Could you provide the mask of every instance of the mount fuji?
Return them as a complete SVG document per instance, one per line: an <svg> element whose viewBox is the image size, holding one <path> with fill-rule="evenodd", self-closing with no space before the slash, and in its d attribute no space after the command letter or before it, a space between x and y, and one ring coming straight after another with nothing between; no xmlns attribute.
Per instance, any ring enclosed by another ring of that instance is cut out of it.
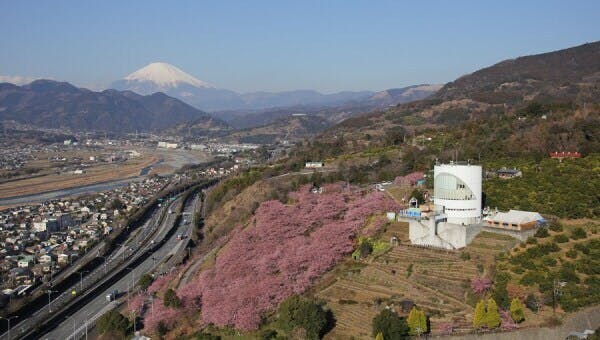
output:
<svg viewBox="0 0 600 340"><path fill-rule="evenodd" d="M276 107L285 107L297 105L336 105L346 102L366 99L375 92L367 91L352 92L348 91L331 94L324 94L311 90L304 90L277 92L256 92L240 94L230 90L217 88L210 84L191 75L172 65L162 62L154 62L138 70L111 84L112 88L119 90L130 90L145 95L157 92L163 92L168 95L182 100L202 110L209 111L235 110L246 109L262 109Z"/></svg>
<svg viewBox="0 0 600 340"><path fill-rule="evenodd" d="M217 110L217 109L243 106L243 103L236 92L223 89L218 89L206 82L198 79L186 73L180 69L167 63L159 62L154 62L128 75L122 79L112 83L111 87L118 90L129 90L144 95L161 92L184 101L198 108L205 110Z"/></svg>

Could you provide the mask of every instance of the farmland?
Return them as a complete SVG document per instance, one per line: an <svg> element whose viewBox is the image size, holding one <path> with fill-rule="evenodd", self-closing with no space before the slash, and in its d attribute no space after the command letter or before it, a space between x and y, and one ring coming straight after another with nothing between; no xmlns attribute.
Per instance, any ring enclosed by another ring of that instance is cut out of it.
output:
<svg viewBox="0 0 600 340"><path fill-rule="evenodd" d="M314 291L316 297L325 301L336 317L336 327L326 336L330 339L345 338L370 338L370 325L373 318L381 309L388 306L405 315L400 307L401 300L409 300L425 310L431 321L432 334L438 333L441 324L451 324L456 332L471 332L471 320L473 312L474 300L470 292L470 281L487 273L489 265L493 264L493 255L512 246L515 242L510 238L489 233L483 233L475 239L473 247L469 246L463 252L438 250L414 247L407 244L408 226L402 223L392 223L380 235L381 240L388 240L392 236L397 236L401 243L386 253L360 262L349 260L324 277Z"/></svg>

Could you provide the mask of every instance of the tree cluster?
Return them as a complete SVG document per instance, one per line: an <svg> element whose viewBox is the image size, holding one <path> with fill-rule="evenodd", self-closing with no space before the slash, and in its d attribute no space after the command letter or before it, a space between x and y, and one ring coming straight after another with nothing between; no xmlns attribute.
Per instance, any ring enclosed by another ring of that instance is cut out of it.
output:
<svg viewBox="0 0 600 340"><path fill-rule="evenodd" d="M380 336L386 340L397 340L408 339L409 335L409 327L406 320L390 309L384 309L377 315L376 315L372 321L372 335L375 337Z"/></svg>
<svg viewBox="0 0 600 340"><path fill-rule="evenodd" d="M227 244L218 255L213 268L202 272L196 279L180 289L178 293L186 307L201 307L203 321L220 326L233 326L240 329L255 329L261 324L261 316L272 310L282 301L294 293L302 293L319 277L353 251L355 238L369 216L397 209L395 203L383 193L373 192L364 196L341 185L331 184L325 186L323 194L312 194L308 185L288 195L296 204L285 205L275 200L264 202L256 210L249 227L236 229Z"/></svg>

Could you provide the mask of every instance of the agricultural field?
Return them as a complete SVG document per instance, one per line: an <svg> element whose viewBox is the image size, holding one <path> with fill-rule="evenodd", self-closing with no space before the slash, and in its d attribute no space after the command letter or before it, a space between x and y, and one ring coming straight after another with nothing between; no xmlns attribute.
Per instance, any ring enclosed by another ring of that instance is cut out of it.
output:
<svg viewBox="0 0 600 340"><path fill-rule="evenodd" d="M143 168L157 161L157 157L149 154L145 154L138 158L133 158L124 162L114 163L101 163L83 168L85 173L76 175L69 172L61 172L59 165L53 164L46 160L39 160L30 165L43 169L35 176L25 178L6 181L0 184L0 197L8 197L33 194L43 192L68 188L86 185L131 177L138 176ZM83 155L78 154L77 157L83 158Z"/></svg>
<svg viewBox="0 0 600 340"><path fill-rule="evenodd" d="M484 232L474 240L474 247L469 246L462 251L448 251L422 248L410 246L408 239L408 225L404 223L393 223L384 228L378 238L383 241L395 236L399 238L400 245L393 247L386 253L360 261L348 260L323 278L314 291L315 297L324 300L335 316L337 326L325 337L329 339L347 338L372 339L370 326L373 317L387 305L406 317L408 311L401 311L401 301L410 299L430 317L432 333L439 334L441 325L452 325L454 332L472 332L472 316L476 302L471 293L471 279L487 275L493 262L493 256L517 243L513 238Z"/></svg>
<svg viewBox="0 0 600 340"><path fill-rule="evenodd" d="M572 220L564 223L558 223L538 232L535 236L522 243L508 254L501 257L497 263L497 277L501 276L505 278L510 295L531 301L539 306L536 317L541 323L544 319L548 319L553 315L552 300L552 292L557 288L558 294L556 301L556 314L560 316L584 307L600 303L600 264L599 260L600 248L600 222L587 220Z"/></svg>

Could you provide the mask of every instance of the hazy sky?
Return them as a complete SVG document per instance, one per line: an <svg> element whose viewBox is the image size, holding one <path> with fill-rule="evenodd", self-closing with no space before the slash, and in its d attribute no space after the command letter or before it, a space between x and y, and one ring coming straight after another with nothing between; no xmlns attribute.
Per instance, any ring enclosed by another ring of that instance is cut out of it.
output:
<svg viewBox="0 0 600 340"><path fill-rule="evenodd" d="M504 59L561 49L600 39L600 1L376 1L331 0L313 1L133 1L129 0L109 1L30 1L0 1L0 75L49 78L69 81L81 86L102 87L153 61L168 62L201 79L220 87L239 91L313 89L328 92L343 90L378 90L421 83L442 83Z"/></svg>

